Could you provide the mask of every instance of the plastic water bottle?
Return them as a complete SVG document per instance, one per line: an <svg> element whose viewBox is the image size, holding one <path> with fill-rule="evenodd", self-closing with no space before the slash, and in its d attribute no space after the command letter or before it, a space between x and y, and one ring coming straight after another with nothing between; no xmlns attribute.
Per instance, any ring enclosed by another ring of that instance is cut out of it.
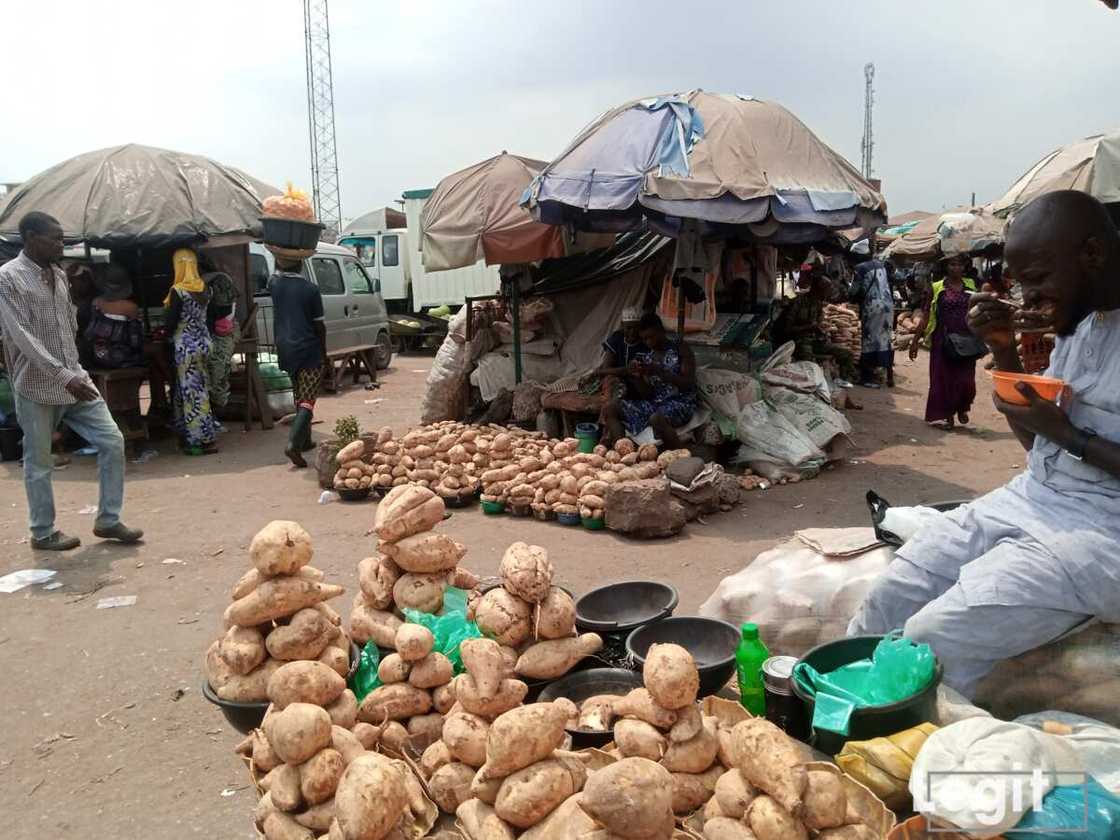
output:
<svg viewBox="0 0 1120 840"><path fill-rule="evenodd" d="M741 704L754 716L764 716L766 712L765 692L762 671L763 664L770 656L768 649L760 639L757 625L753 623L743 623L741 630L741 639L736 651L736 662Z"/></svg>

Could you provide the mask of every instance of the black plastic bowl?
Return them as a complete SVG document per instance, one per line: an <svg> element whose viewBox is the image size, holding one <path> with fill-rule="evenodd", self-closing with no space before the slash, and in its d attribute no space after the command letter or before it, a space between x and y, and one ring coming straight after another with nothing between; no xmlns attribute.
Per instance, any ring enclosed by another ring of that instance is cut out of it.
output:
<svg viewBox="0 0 1120 840"><path fill-rule="evenodd" d="M693 616L670 617L638 628L626 638L627 653L636 661L638 670L644 666L646 654L652 645L658 643L673 643L685 648L692 655L700 675L700 697L718 693L728 682L735 670L735 654L740 638L740 630L730 623L715 619Z"/></svg>
<svg viewBox="0 0 1120 840"><path fill-rule="evenodd" d="M613 583L594 589L580 597L576 602L576 624L580 631L615 634L627 633L642 626L671 616L679 601L678 591L669 584L656 581L637 580Z"/></svg>
<svg viewBox="0 0 1120 840"><path fill-rule="evenodd" d="M892 704L857 709L852 712L847 736L824 730L814 730L810 742L815 748L830 755L838 754L847 740L864 740L896 733L935 719L937 692L944 671L939 659L936 664L933 678L927 687L917 694ZM851 662L871 657L882 636L870 635L843 638L821 644L807 652L797 663L804 662L824 674ZM807 706L810 721L813 713L814 700L801 687L796 679L790 679L794 694Z"/></svg>
<svg viewBox="0 0 1120 840"><path fill-rule="evenodd" d="M545 687L539 694L538 702L549 702L564 697L579 705L585 700L598 695L625 695L635 688L640 688L643 683L641 674L629 670L613 668L595 668L571 673ZM613 739L613 732L568 727L567 731L572 737L573 749L580 749L603 746Z"/></svg>
<svg viewBox="0 0 1120 840"><path fill-rule="evenodd" d="M269 705L269 701L245 702L231 701L219 698L205 678L202 682L202 692L205 699L219 707L228 723L240 733L247 734L260 726ZM346 676L348 686L358 666L360 657L360 649L351 641L350 648L350 666Z"/></svg>
<svg viewBox="0 0 1120 840"><path fill-rule="evenodd" d="M324 225L314 222L283 218L261 217L260 221L262 226L262 240L266 243L274 246L298 250L314 250L317 246Z"/></svg>

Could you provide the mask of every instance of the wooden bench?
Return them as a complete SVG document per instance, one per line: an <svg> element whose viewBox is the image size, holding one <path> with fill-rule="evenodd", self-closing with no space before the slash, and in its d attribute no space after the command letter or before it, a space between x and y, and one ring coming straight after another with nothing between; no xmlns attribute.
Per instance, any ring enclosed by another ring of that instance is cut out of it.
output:
<svg viewBox="0 0 1120 840"><path fill-rule="evenodd" d="M363 373L367 374L371 383L377 383L376 349L374 345L359 345L335 350L328 353L328 368L327 377L324 383L324 389L333 392L340 390L341 379L348 372L352 375L352 385L357 385Z"/></svg>
<svg viewBox="0 0 1120 840"><path fill-rule="evenodd" d="M149 377L148 367L133 367L116 369L93 369L88 372L95 386L100 393L123 436L127 445L149 438L147 422L141 411L140 388L144 380Z"/></svg>

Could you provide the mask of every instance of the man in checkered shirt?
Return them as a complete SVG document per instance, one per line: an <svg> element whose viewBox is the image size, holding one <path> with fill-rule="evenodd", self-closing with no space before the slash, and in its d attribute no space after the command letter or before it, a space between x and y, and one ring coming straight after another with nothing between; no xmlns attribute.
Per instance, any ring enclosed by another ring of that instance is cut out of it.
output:
<svg viewBox="0 0 1120 840"><path fill-rule="evenodd" d="M77 323L64 272L56 265L63 252L63 231L56 219L43 213L31 212L22 217L18 228L24 246L19 256L0 267L0 325L9 375L12 381L18 420L24 434L24 473L33 548L60 552L78 547L81 540L56 530L52 478L51 438L60 421L67 424L98 450L99 507L93 533L99 538L134 544L142 538L142 531L128 528L120 521L124 484L124 440L108 409L79 360L75 339Z"/></svg>

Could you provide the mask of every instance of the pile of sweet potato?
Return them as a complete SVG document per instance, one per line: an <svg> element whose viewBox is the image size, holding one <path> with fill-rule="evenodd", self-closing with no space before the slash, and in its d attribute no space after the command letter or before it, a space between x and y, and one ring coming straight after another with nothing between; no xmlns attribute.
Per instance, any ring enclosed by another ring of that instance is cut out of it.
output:
<svg viewBox="0 0 1120 840"><path fill-rule="evenodd" d="M325 602L345 592L341 586L323 583L324 573L309 565L313 552L310 536L298 523L287 521L274 521L265 526L252 540L249 551L253 566L232 588L232 602L224 613L225 634L211 645L206 654L205 671L211 687L221 699L242 702L262 702L268 699L270 681L289 663L313 662L343 685L349 666L350 639L340 626L342 617ZM356 706L352 693L349 702Z"/></svg>

